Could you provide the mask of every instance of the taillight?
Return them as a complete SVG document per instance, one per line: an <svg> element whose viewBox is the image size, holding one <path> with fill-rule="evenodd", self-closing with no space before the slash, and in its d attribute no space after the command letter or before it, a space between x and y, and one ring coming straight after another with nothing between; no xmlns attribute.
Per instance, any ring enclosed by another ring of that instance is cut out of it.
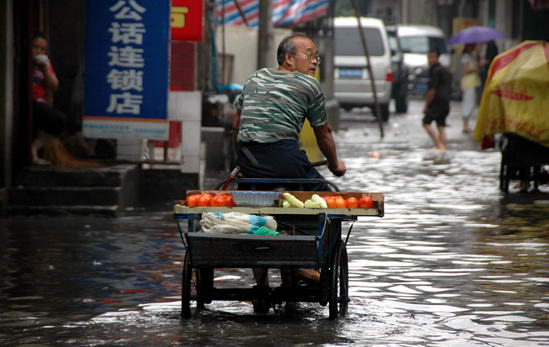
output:
<svg viewBox="0 0 549 347"><path fill-rule="evenodd" d="M389 82L393 82L393 74L391 69L388 69L386 75L386 81Z"/></svg>

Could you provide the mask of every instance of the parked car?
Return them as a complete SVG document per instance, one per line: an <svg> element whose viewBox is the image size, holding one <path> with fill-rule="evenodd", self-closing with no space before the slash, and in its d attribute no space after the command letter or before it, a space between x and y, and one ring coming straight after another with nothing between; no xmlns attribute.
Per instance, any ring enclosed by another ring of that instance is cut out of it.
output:
<svg viewBox="0 0 549 347"><path fill-rule="evenodd" d="M404 61L404 55L397 32L397 26L393 25L386 26L389 44L391 51L391 56L393 79L392 92L391 96L395 101L395 108L397 113L406 113L408 108L408 77L409 71L407 66Z"/></svg>
<svg viewBox="0 0 549 347"><path fill-rule="evenodd" d="M360 107L366 106L372 109L375 115L376 111L373 92L367 66L367 61L361 40L356 17L335 17L334 22L335 42L334 77L335 97L344 109L349 110L356 106ZM389 118L389 103L391 99L391 90L393 77L391 67L391 56L386 29L382 20L375 18L361 18L361 25L367 42L374 81L381 113L381 118L386 122Z"/></svg>
<svg viewBox="0 0 549 347"><path fill-rule="evenodd" d="M433 49L437 49L441 53L440 58L440 63L444 66L449 67L450 63L450 58L445 43L445 36L441 29L433 26L421 25L399 25L397 31L404 57L404 61L409 71L408 80L408 88L411 93L418 95L424 95L427 89L429 67L427 57L428 52Z"/></svg>

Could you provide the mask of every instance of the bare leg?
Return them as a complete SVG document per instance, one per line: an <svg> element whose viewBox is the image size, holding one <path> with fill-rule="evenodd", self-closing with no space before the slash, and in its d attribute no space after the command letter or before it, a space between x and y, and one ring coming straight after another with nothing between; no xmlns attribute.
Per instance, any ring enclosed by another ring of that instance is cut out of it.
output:
<svg viewBox="0 0 549 347"><path fill-rule="evenodd" d="M33 142L31 146L31 151L32 161L33 163L37 163L39 159L38 153L43 146L43 144L39 137L37 137Z"/></svg>
<svg viewBox="0 0 549 347"><path fill-rule="evenodd" d="M48 165L52 163L44 158L39 157L39 152L48 145L51 137L45 133L41 131L39 131L38 135L31 145L31 159L33 164L42 165Z"/></svg>
<svg viewBox="0 0 549 347"><path fill-rule="evenodd" d="M320 281L320 274L317 270L313 269L305 268L298 268L295 273L303 277L316 281Z"/></svg>
<svg viewBox="0 0 549 347"><path fill-rule="evenodd" d="M446 150L447 148L446 143L447 145L447 139L444 126L437 126L437 127L439 134L439 141L442 146L441 149Z"/></svg>
<svg viewBox="0 0 549 347"><path fill-rule="evenodd" d="M446 147L445 146L441 141L430 124L425 124L424 122L423 126L426 131L433 141L435 145L436 148L440 150L445 150Z"/></svg>
<svg viewBox="0 0 549 347"><path fill-rule="evenodd" d="M463 133L468 133L470 131L469 126L469 117L463 117Z"/></svg>

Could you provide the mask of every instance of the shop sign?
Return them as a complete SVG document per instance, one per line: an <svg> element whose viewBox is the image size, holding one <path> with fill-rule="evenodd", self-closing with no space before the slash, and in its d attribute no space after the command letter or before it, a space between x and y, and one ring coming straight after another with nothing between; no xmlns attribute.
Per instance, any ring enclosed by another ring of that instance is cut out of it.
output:
<svg viewBox="0 0 549 347"><path fill-rule="evenodd" d="M170 5L169 1L147 0L88 0L87 15L85 103L83 122L84 136L96 138L116 138L127 137L160 140L168 139L167 103L168 99Z"/></svg>
<svg viewBox="0 0 549 347"><path fill-rule="evenodd" d="M171 30L172 40L177 41L203 42L204 24L204 0L172 0L171 17Z"/></svg>

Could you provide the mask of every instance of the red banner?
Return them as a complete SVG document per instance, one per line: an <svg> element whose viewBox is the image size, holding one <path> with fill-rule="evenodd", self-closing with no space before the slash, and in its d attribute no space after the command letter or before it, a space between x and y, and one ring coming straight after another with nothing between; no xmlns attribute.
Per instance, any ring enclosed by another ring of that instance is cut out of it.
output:
<svg viewBox="0 0 549 347"><path fill-rule="evenodd" d="M204 34L204 0L172 0L171 15L171 39L174 41L183 41L202 42Z"/></svg>

